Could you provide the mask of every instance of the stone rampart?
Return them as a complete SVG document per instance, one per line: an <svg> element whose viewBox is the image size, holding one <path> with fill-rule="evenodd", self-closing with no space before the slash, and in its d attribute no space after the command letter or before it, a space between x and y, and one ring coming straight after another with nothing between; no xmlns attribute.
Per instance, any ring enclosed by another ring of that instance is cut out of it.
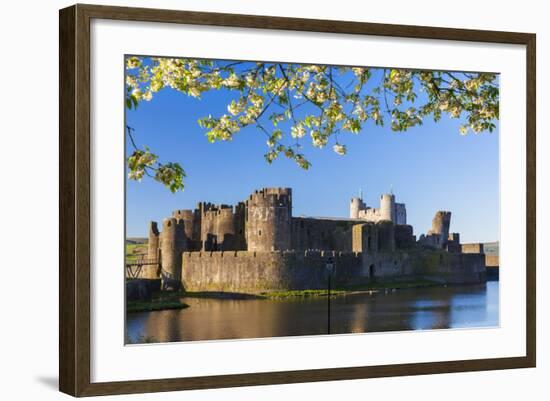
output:
<svg viewBox="0 0 550 401"><path fill-rule="evenodd" d="M184 289L190 291L222 291L255 293L267 291L313 289L324 289L327 285L326 261L330 256L334 259L334 267L333 282L335 286L348 286L368 283L374 281L417 280L423 279L452 284L485 282L485 267L483 255L471 254L450 254L443 251L417 250L409 251L380 252L373 254L351 252L309 251L302 252L292 251L259 252L241 251L215 252L184 252L182 258L182 284Z"/></svg>
<svg viewBox="0 0 550 401"><path fill-rule="evenodd" d="M484 248L483 243L468 243L466 244L461 244L461 251L464 253L484 253Z"/></svg>
<svg viewBox="0 0 550 401"><path fill-rule="evenodd" d="M360 254L316 251L297 252L291 251L260 252L240 251L228 252L184 252L182 263L182 283L184 288L189 291L221 291L254 292L295 289L311 289L326 288L326 262L329 256L334 259L335 270L334 275L335 283L352 280L361 276L361 259Z"/></svg>

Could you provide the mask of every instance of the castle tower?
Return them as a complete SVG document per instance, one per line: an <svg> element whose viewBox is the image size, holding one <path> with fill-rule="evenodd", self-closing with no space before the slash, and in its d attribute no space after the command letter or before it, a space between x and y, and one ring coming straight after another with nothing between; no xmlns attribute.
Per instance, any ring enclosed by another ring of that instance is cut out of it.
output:
<svg viewBox="0 0 550 401"><path fill-rule="evenodd" d="M151 260L159 260L159 233L157 223L152 220L149 224L149 232L148 239L147 254L146 259ZM143 268L141 277L145 278L154 279L158 278L158 265L144 265Z"/></svg>
<svg viewBox="0 0 550 401"><path fill-rule="evenodd" d="M160 235L160 249L162 272L161 271L162 285L162 289L171 289L175 290L179 289L181 280L182 260L182 254L185 248L185 234L183 221L179 221L174 217L164 219L162 231Z"/></svg>
<svg viewBox="0 0 550 401"><path fill-rule="evenodd" d="M382 220L376 223L378 238L378 250L390 252L394 252L396 248L395 235L395 226L391 221L387 220Z"/></svg>
<svg viewBox="0 0 550 401"><path fill-rule="evenodd" d="M350 218L354 219L358 219L359 217L359 212L364 209L365 209L365 205L361 197L352 197L350 201Z"/></svg>
<svg viewBox="0 0 550 401"><path fill-rule="evenodd" d="M292 206L292 193L290 188L265 188L252 194L247 201L246 232L247 247L249 251L270 251L287 250L291 248L291 228Z"/></svg>
<svg viewBox="0 0 550 401"><path fill-rule="evenodd" d="M195 211L186 209L187 210L177 210L173 211L172 216L178 220L178 222L182 221L183 222L185 238L185 250L198 250L198 245L199 237L198 233L199 226L197 216Z"/></svg>
<svg viewBox="0 0 550 401"><path fill-rule="evenodd" d="M211 251L215 247L217 243L217 239L215 236L215 217L214 206L210 203L200 202L198 206L200 218L200 242L201 244L200 249L204 251Z"/></svg>
<svg viewBox="0 0 550 401"><path fill-rule="evenodd" d="M432 228L429 232L429 234L439 235L439 244L442 248L448 240L449 236L450 223L451 219L451 212L447 211L437 211L432 221Z"/></svg>
<svg viewBox="0 0 550 401"><path fill-rule="evenodd" d="M353 225L352 230L352 252L359 252L365 255L370 255L378 251L378 229L376 224L371 222L366 223Z"/></svg>
<svg viewBox="0 0 550 401"><path fill-rule="evenodd" d="M235 207L235 250L247 250L246 239L246 228L245 224L246 218L246 206L245 202L239 202Z"/></svg>
<svg viewBox="0 0 550 401"><path fill-rule="evenodd" d="M407 220L406 205L403 203L395 203L395 222L393 222L397 225L405 225L407 224Z"/></svg>
<svg viewBox="0 0 550 401"><path fill-rule="evenodd" d="M216 212L215 221L215 233L217 240L217 250L223 251L234 250L235 248L235 217L233 211L233 207L225 205L221 205L219 209Z"/></svg>
<svg viewBox="0 0 550 401"><path fill-rule="evenodd" d="M158 229L157 222L152 221L149 223L149 227L148 246L147 259L153 260L158 259L159 243L159 233Z"/></svg>
<svg viewBox="0 0 550 401"><path fill-rule="evenodd" d="M396 219L395 210L395 195L391 194L382 194L380 202L380 220L391 221L395 223Z"/></svg>

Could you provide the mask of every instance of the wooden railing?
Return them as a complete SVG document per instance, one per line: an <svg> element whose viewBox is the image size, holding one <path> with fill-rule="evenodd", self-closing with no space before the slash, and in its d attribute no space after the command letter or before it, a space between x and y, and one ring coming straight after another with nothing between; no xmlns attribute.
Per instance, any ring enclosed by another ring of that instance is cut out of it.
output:
<svg viewBox="0 0 550 401"><path fill-rule="evenodd" d="M133 279L138 278L141 274L143 266L159 266L159 262L158 259L140 259L125 263L126 271L126 276Z"/></svg>

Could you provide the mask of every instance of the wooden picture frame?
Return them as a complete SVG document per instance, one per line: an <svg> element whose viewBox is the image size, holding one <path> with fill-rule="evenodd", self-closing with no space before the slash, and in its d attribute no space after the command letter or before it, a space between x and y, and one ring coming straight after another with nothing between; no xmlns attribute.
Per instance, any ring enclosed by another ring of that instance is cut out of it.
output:
<svg viewBox="0 0 550 401"><path fill-rule="evenodd" d="M535 57L536 39L535 34L336 21L133 8L87 5L76 5L61 10L59 18L60 35L59 104L60 138L60 191L59 212L60 220L59 353L59 387L62 392L75 396L84 396L198 389L382 377L534 367L536 362L536 274L535 270L536 222L535 122L536 118L535 87ZM91 346L90 323L90 209L90 21L95 18L102 19L234 27L398 37L402 38L433 39L526 45L526 98L527 166L526 289L526 356L516 357L357 367L353 367L196 377L92 383L90 379Z"/></svg>

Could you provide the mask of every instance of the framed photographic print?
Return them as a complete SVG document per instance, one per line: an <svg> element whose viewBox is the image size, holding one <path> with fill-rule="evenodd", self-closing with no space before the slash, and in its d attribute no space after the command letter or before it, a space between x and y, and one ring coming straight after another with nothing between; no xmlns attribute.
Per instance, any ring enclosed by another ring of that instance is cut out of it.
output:
<svg viewBox="0 0 550 401"><path fill-rule="evenodd" d="M535 34L257 16L81 5L60 10L60 391L76 396L147 392L516 368L535 366Z"/></svg>

